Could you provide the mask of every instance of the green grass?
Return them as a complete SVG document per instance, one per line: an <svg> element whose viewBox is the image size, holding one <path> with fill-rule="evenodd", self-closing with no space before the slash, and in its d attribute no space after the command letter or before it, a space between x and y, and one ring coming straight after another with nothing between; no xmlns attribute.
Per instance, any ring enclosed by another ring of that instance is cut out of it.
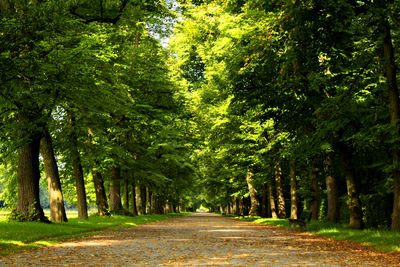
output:
<svg viewBox="0 0 400 267"><path fill-rule="evenodd" d="M348 240L372 247L379 251L384 251L388 252L395 251L400 251L400 232L394 232L382 230L367 229L365 230L356 230L347 228L346 225L320 221L311 221L309 232L330 238L337 240ZM288 219L277 219L254 217L242 217L240 219L257 223L261 223L273 225L285 228L288 228Z"/></svg>
<svg viewBox="0 0 400 267"><path fill-rule="evenodd" d="M121 229L147 223L168 219L186 214L187 213L155 215L145 215L133 217L123 216L102 217L91 215L88 220L80 221L75 217L69 218L67 223L53 223L49 224L30 222L18 223L20 222L7 222L6 216L0 216L0 255L5 255L23 250L41 248L68 239L91 235L104 231ZM4 211L1 215L5 215Z"/></svg>

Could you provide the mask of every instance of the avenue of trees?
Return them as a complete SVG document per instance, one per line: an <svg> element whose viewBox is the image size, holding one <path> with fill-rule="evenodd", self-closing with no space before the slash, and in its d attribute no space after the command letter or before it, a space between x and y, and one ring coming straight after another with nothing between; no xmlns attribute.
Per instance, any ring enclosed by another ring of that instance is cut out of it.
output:
<svg viewBox="0 0 400 267"><path fill-rule="evenodd" d="M312 218L347 223L353 228L378 227L400 230L399 101L397 84L400 41L400 1L268 1L264 0L246 1L185 1L183 20L176 25L171 45L176 54L183 78L187 81L188 95L200 142L195 155L204 197L209 207L230 213L285 218L298 216L303 208L312 210Z"/></svg>
<svg viewBox="0 0 400 267"><path fill-rule="evenodd" d="M24 221L46 221L40 201L40 188L47 187L52 221L67 221L64 204L77 205L80 220L88 218L88 205L95 205L100 216L116 213L128 214L161 213L197 208L202 204L212 210L235 214L278 218L297 217L303 209L311 209L312 219L348 223L351 228L377 227L400 230L400 159L398 73L400 42L400 1L236 0L182 0L178 1L146 0L40 0L26 1L0 0L0 159L1 199L13 207L12 219ZM169 37L169 48L162 45Z"/></svg>
<svg viewBox="0 0 400 267"><path fill-rule="evenodd" d="M42 175L47 182L52 221L66 221L64 201L77 206L80 220L88 218L88 204L96 205L100 216L111 213L138 214L179 210L180 206L190 206L184 198L185 191L190 190L193 167L188 159L191 148L187 135L188 127L178 83L174 78L173 64L168 53L154 36L162 37L168 35L175 15L163 1L130 1L126 0L82 1L5 1L0 1L1 22L0 59L1 80L0 85L0 135L1 171L3 198L7 204L14 206L12 218L24 221L47 221L40 203L39 192Z"/></svg>

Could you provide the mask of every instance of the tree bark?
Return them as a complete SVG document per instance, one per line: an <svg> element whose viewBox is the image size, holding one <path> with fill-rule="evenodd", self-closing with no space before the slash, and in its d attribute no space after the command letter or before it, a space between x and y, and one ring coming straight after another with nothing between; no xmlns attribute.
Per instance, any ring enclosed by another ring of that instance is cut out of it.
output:
<svg viewBox="0 0 400 267"><path fill-rule="evenodd" d="M40 152L43 158L44 167L48 186L50 206L50 216L52 221L59 222L68 222L65 210L63 196L60 179L58 168L54 154L51 136L47 129L43 132L43 136L40 141Z"/></svg>
<svg viewBox="0 0 400 267"><path fill-rule="evenodd" d="M399 125L399 93L396 76L396 71L395 58L390 29L390 26L387 20L385 18L384 23L385 32L383 40L384 52L385 65L386 79L388 84L389 104L390 119L390 123L396 127L400 126ZM393 149L392 152L392 174L394 182L394 197L392 217L391 228L393 230L400 230L400 149ZM396 129L396 130L399 135L398 129Z"/></svg>
<svg viewBox="0 0 400 267"><path fill-rule="evenodd" d="M314 220L318 220L319 214L319 199L320 197L318 179L318 171L317 164L315 160L314 159L311 163L310 170L310 177L313 194L313 197L311 201L311 208L312 215L311 219Z"/></svg>
<svg viewBox="0 0 400 267"><path fill-rule="evenodd" d="M112 167L111 170L110 191L109 204L111 213L112 212L117 213L121 212L122 208L122 205L120 192L121 190L120 186L121 172L120 167Z"/></svg>
<svg viewBox="0 0 400 267"><path fill-rule="evenodd" d="M75 133L75 118L73 113L70 111L68 112L69 120L69 124L71 128L70 143L70 149L73 169L76 186L77 197L78 213L78 219L83 220L88 219L88 214L86 197L86 193L84 183L83 169L82 166L80 156L78 149L78 144L77 137Z"/></svg>
<svg viewBox="0 0 400 267"><path fill-rule="evenodd" d="M248 169L246 177L247 184L248 186L251 203L250 211L249 212L249 216L256 216L257 214L258 208L259 206L259 202L257 198L257 192L253 184L254 183L253 178L253 174L252 170Z"/></svg>
<svg viewBox="0 0 400 267"><path fill-rule="evenodd" d="M27 133L21 130L20 137L21 140L30 139L19 148L18 155L17 181L18 185L18 200L16 210L13 212L20 217L22 216L22 221L32 221L49 222L45 216L43 210L40 205L39 190L40 171L39 168L39 152L41 136L37 133ZM19 114L18 117L19 122L24 123L31 119L24 114Z"/></svg>
<svg viewBox="0 0 400 267"><path fill-rule="evenodd" d="M272 182L268 182L268 193L269 205L269 209L271 213L271 217L275 219L279 217L278 216L276 212L275 198L274 198Z"/></svg>
<svg viewBox="0 0 400 267"><path fill-rule="evenodd" d="M92 170L92 174L95 191L96 197L96 203L98 210L99 216L109 216L110 214L108 208L108 203L104 186L104 181L102 176L100 172L93 168Z"/></svg>
<svg viewBox="0 0 400 267"><path fill-rule="evenodd" d="M297 203L297 190L296 171L296 167L294 159L289 161L290 173L290 182L291 202L291 218L293 219L297 219L298 206Z"/></svg>
<svg viewBox="0 0 400 267"><path fill-rule="evenodd" d="M285 201L284 195L283 193L282 176L282 172L278 157L275 157L274 159L275 179L276 189L278 201L278 214L279 218L286 218Z"/></svg>
<svg viewBox="0 0 400 267"><path fill-rule="evenodd" d="M330 153L326 155L325 164L326 181L327 193L327 197L328 207L327 216L327 220L331 222L336 223L339 221L339 202L337 188L336 180L335 175L333 169L333 163L332 154Z"/></svg>
<svg viewBox="0 0 400 267"><path fill-rule="evenodd" d="M351 163L352 159L352 149L345 144L340 144L339 151L342 163L344 167L344 173L346 181L347 189L348 203L350 216L350 220L349 227L356 229L361 229L364 227L362 210L361 202L357 190L353 168Z"/></svg>

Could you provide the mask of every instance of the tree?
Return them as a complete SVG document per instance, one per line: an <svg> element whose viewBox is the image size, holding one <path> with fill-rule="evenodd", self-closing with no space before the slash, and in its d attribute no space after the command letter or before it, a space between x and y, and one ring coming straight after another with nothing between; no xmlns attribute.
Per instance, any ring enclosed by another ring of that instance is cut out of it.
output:
<svg viewBox="0 0 400 267"><path fill-rule="evenodd" d="M60 178L57 164L53 149L52 141L50 133L46 129L40 141L40 152L43 158L44 165L48 186L50 206L50 215L52 221L61 222L66 222L67 218L64 205L64 201L61 186Z"/></svg>

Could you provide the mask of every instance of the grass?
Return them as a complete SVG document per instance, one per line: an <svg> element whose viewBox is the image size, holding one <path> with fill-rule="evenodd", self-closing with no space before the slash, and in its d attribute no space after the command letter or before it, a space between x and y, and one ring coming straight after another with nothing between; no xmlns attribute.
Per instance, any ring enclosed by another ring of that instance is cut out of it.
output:
<svg viewBox="0 0 400 267"><path fill-rule="evenodd" d="M167 219L183 215L186 213L175 213L159 215L143 215L134 217L124 216L101 217L93 215L89 216L89 220L80 221L74 216L75 212L67 212L69 222L63 223L54 223L48 224L32 222L26 222L22 223L14 222L7 222L6 216L0 216L0 255L5 255L24 250L35 249L51 245L68 239L92 235L104 231L115 230ZM0 215L6 215L7 212L1 210Z"/></svg>
<svg viewBox="0 0 400 267"><path fill-rule="evenodd" d="M337 240L348 240L372 247L379 251L391 252L394 251L400 252L400 232L394 232L382 230L376 230L372 229L360 230L350 229L346 227L346 225L320 221L311 221L309 232ZM240 219L257 223L261 223L273 225L285 228L288 228L288 219L277 219L254 217L241 217Z"/></svg>

